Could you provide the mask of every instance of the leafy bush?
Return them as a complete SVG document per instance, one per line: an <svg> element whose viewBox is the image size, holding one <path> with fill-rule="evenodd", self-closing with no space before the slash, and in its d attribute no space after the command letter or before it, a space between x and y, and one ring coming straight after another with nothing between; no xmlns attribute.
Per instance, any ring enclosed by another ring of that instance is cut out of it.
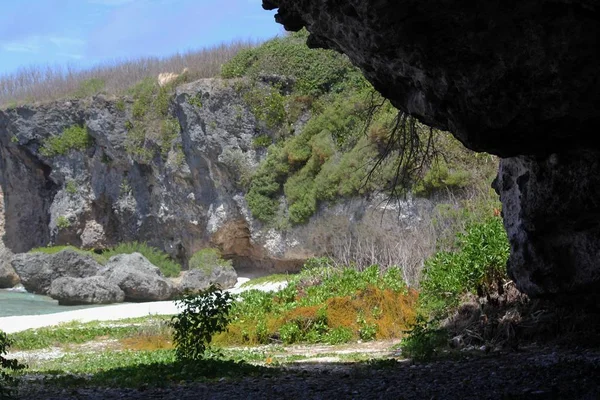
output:
<svg viewBox="0 0 600 400"><path fill-rule="evenodd" d="M89 134L85 126L74 125L63 130L63 131L59 136L55 136L45 139L40 150L40 154L47 157L51 157L59 155L65 155L72 150L82 151L94 144L93 139Z"/></svg>
<svg viewBox="0 0 600 400"><path fill-rule="evenodd" d="M12 359L6 359L5 357L12 342L4 331L0 331L0 399L10 399L14 398L14 394L16 382L15 378L11 374L11 372L25 368L25 366L21 364L16 360Z"/></svg>
<svg viewBox="0 0 600 400"><path fill-rule="evenodd" d="M232 262L229 260L224 260L221 256L220 250L213 248L207 248L200 250L193 254L189 261L189 269L199 269L207 273L211 272L216 268L222 267L227 267L232 268Z"/></svg>
<svg viewBox="0 0 600 400"><path fill-rule="evenodd" d="M178 306L183 306L183 311L172 319L171 326L174 330L173 338L176 349L176 357L180 360L199 360L204 358L207 347L211 342L213 335L226 329L229 319L229 313L232 306L232 296L227 292L223 292L216 285L212 285L197 295L187 295L177 302Z"/></svg>
<svg viewBox="0 0 600 400"><path fill-rule="evenodd" d="M493 217L482 223L475 223L468 227L465 233L458 236L458 251L454 252L441 251L436 254L426 262L423 281L421 283L421 300L426 309L439 313L457 304L461 295L468 292L475 293L487 293L491 285L506 278L506 265L509 254L509 246L506 233L500 217Z"/></svg>
<svg viewBox="0 0 600 400"><path fill-rule="evenodd" d="M122 243L115 247L101 254L107 259L113 256L121 254L131 254L135 252L142 254L146 258L154 265L160 269L164 276L169 277L177 277L181 271L181 266L170 258L169 255L158 249L142 242L132 241L134 242Z"/></svg>

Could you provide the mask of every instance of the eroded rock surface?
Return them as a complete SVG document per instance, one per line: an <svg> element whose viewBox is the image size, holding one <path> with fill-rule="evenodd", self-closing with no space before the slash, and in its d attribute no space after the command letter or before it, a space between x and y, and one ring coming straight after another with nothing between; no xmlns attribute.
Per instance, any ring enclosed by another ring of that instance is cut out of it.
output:
<svg viewBox="0 0 600 400"><path fill-rule="evenodd" d="M0 189L0 288L11 288L17 285L20 281L18 276L12 267L10 261L13 255L11 251L6 248L2 239L4 232L4 197Z"/></svg>
<svg viewBox="0 0 600 400"><path fill-rule="evenodd" d="M158 268L152 264L142 255L138 253L114 255L100 272L100 276L104 277L107 281L119 287L124 293L125 299L129 301L161 301L170 299L173 293L173 285L163 275Z"/></svg>
<svg viewBox="0 0 600 400"><path fill-rule="evenodd" d="M595 293L600 288L599 235L597 224L600 213L599 182L596 176L600 150L597 132L600 120L600 48L597 41L600 36L600 9L597 2L586 0L567 1L527 0L509 4L486 1L476 3L456 1L432 2L408 0L263 0L263 8L279 10L275 19L291 31L306 27L310 33L309 45L335 49L347 54L379 91L397 107L429 125L450 131L469 148L511 158L503 161L498 187L512 250L508 269L521 289L530 295L551 295L573 293Z"/></svg>
<svg viewBox="0 0 600 400"><path fill-rule="evenodd" d="M55 254L49 254L37 252L31 253L16 254L12 259L11 264L19 276L23 285L28 292L40 294L48 294L52 280L63 277L84 278L97 275L102 267L95 260L85 254L81 254L71 250L63 250Z"/></svg>
<svg viewBox="0 0 600 400"><path fill-rule="evenodd" d="M183 273L177 290L181 293L190 292L197 292L205 289L209 287L211 283L218 284L223 289L228 289L234 287L237 281L237 274L232 266L224 266L220 267L212 268L209 272L201 269L191 269Z"/></svg>
<svg viewBox="0 0 600 400"><path fill-rule="evenodd" d="M132 99L117 99L98 96L91 99L63 101L47 104L18 107L0 112L0 183L6 194L6 229L5 242L8 248L18 253L49 244L69 244L79 247L101 249L136 240L164 250L184 265L194 252L206 247L218 247L225 258L232 260L236 270L258 269L267 272L297 271L307 257L323 253L322 244L339 235L338 220L343 219L346 227L356 226L365 217L374 213L373 221L399 221L388 234L406 237L406 228L415 229L415 224L433 207L429 201L405 202L401 213L397 208L385 208L380 198L347 200L331 206L323 205L306 226L277 229L253 219L244 197L244 188L239 185L240 173L250 173L266 154L266 149L256 149L252 142L256 137L271 133L254 116L242 96L235 88L236 80L206 79L180 86L171 100L168 117L177 121L181 128L168 147L149 146L151 157L139 157L126 147L132 120ZM89 148L50 156L40 150L46 141L73 126L85 126L92 139ZM149 127L145 133L149 139L156 135Z"/></svg>
<svg viewBox="0 0 600 400"><path fill-rule="evenodd" d="M49 296L58 301L60 305L108 304L124 302L125 294L118 285L100 276L92 276L94 277L82 278L62 277L52 281L49 292Z"/></svg>

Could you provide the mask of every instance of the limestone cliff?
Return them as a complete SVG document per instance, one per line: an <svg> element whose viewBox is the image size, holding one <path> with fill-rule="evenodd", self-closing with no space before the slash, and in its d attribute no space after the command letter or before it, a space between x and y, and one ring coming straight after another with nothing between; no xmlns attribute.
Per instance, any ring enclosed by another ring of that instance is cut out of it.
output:
<svg viewBox="0 0 600 400"><path fill-rule="evenodd" d="M399 108L430 125L449 130L469 148L493 153L504 157L496 187L500 195L512 252L508 269L520 288L531 295L596 294L600 286L600 265L597 261L600 247L600 212L598 170L600 147L596 137L600 118L600 45L600 10L596 1L528 0L516 2L481 1L477 2L453 1L434 2L407 0L263 0L263 8L278 9L275 20L294 32L304 27L311 33L307 44L316 47L332 48L347 54L379 91Z"/></svg>
<svg viewBox="0 0 600 400"><path fill-rule="evenodd" d="M235 80L206 79L180 86L169 99L168 118L176 122L176 134L161 142L152 126L146 126L145 137L138 147L131 148L135 107L131 98L110 98L99 96L89 99L60 101L46 104L18 107L0 112L0 182L5 195L6 215L5 245L14 252L24 252L34 247L56 244L70 244L86 248L101 249L132 240L144 241L167 252L184 264L195 251L208 246L217 246L239 268L257 268L267 271L296 270L305 258L323 251L323 242L336 232L331 231L332 219L342 219L352 226L367 217L387 220L384 229L397 236L415 224L432 205L427 200L403 202L401 211L378 200L357 199L322 208L306 225L292 228L276 229L254 220L246 206L243 189L238 183L241 174L253 170L266 151L253 148L253 139L268 132L264 124L260 124L235 88ZM88 129L84 147L71 146L59 151L48 151L47 144L72 127Z"/></svg>

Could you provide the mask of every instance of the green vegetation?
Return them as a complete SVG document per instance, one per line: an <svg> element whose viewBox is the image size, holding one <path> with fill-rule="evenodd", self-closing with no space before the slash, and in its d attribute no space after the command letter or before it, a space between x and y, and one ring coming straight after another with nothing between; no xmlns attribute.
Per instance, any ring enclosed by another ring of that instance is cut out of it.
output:
<svg viewBox="0 0 600 400"><path fill-rule="evenodd" d="M179 121L169 115L171 97L175 87L189 79L188 74L181 74L178 78L164 86L160 86L154 77L146 78L129 89L129 93L133 98L132 113L133 121L128 121L126 128L128 132L125 142L126 151L137 161L146 164L152 161L157 150L165 161L168 153L177 146L180 129Z"/></svg>
<svg viewBox="0 0 600 400"><path fill-rule="evenodd" d="M426 262L419 300L419 316L408 337L402 344L403 353L407 356L417 359L427 360L434 356L438 348L445 346L448 340L446 330L439 322L457 309L462 298L468 294L483 296L488 296L498 290L507 281L506 268L509 252L508 240L500 217L496 216L482 222L473 224L467 227L466 232L457 235L456 251L441 251L437 253Z"/></svg>
<svg viewBox="0 0 600 400"><path fill-rule="evenodd" d="M219 250L214 248L207 248L200 250L193 254L189 261L189 269L199 269L207 273L211 273L215 268L233 268L231 260L226 260L222 258Z"/></svg>
<svg viewBox="0 0 600 400"><path fill-rule="evenodd" d="M100 254L93 251L80 249L73 246L53 246L34 248L29 252L40 252L48 254L54 254L66 249L74 251L91 257L104 266L112 256L123 254L131 254L135 252L142 254L146 258L154 265L158 267L165 277L177 277L181 271L181 266L170 258L167 254L160 250L145 243L134 241L135 242L122 243L113 248L104 251Z"/></svg>
<svg viewBox="0 0 600 400"><path fill-rule="evenodd" d="M110 323L102 322L92 322L83 324L76 322L62 324L58 326L41 328L34 330L28 330L12 334L10 337L13 342L13 348L17 350L29 350L42 349L54 346L61 346L85 343L100 338L106 337L110 335L111 339L121 339L130 338L138 336L148 336L166 332L164 328L168 321L168 317L161 317L153 316L139 319L124 320Z"/></svg>
<svg viewBox="0 0 600 400"><path fill-rule="evenodd" d="M71 222L70 221L67 217L63 216L59 216L56 221L56 227L60 230L66 229L70 227L71 226Z"/></svg>
<svg viewBox="0 0 600 400"><path fill-rule="evenodd" d="M77 183L73 180L68 180L65 185L65 189L68 194L70 195L74 195L76 194L78 190L77 187Z"/></svg>
<svg viewBox="0 0 600 400"><path fill-rule="evenodd" d="M359 339L368 340L400 337L408 325L413 322L416 293L403 284L401 273L396 267L382 273L376 265L360 272L353 268L334 268L326 258L309 260L300 274L291 277L287 287L279 292L264 293L257 290L250 290L239 295L239 301L234 302L230 313L231 321L226 331L217 335L214 340L217 344L234 344L239 345L266 344L279 339L286 344L302 342L337 344Z"/></svg>
<svg viewBox="0 0 600 400"><path fill-rule="evenodd" d="M93 138L89 134L85 126L74 125L68 128L64 129L61 135L47 138L43 143L39 153L47 157L52 157L60 155L66 155L70 150L83 151L94 144Z"/></svg>
<svg viewBox="0 0 600 400"><path fill-rule="evenodd" d="M175 353L178 360L201 360L207 358L206 350L214 335L225 330L229 321L229 313L232 307L232 297L228 292L224 292L215 285L211 285L205 290L196 295L187 295L176 302L184 309L181 313L173 317L170 325L173 329L173 339L176 349Z"/></svg>
<svg viewBox="0 0 600 400"><path fill-rule="evenodd" d="M5 332L0 331L0 399L10 399L14 398L14 394L16 383L13 373L24 368L25 366L19 363L17 360L4 358L13 341L7 336Z"/></svg>
<svg viewBox="0 0 600 400"><path fill-rule="evenodd" d="M266 368L252 365L242 362L219 358L205 359L200 362L187 360L182 361L177 359L175 351L166 349L156 350L122 350L116 351L106 350L100 353L92 353L86 352L67 355L44 363L38 367L29 368L28 373L37 374L57 375L53 383L69 387L79 386L131 387L135 388L158 387L164 387L177 383L199 381L223 377L235 377L263 375L270 373Z"/></svg>
<svg viewBox="0 0 600 400"><path fill-rule="evenodd" d="M68 245L66 246L50 246L44 247L34 248L29 251L30 253L37 252L48 254L55 254L63 250L69 250L92 257L95 260L101 265L105 265L107 262L107 258L100 254L98 254L92 251L80 249L73 246Z"/></svg>
<svg viewBox="0 0 600 400"><path fill-rule="evenodd" d="M169 277L177 277L181 271L181 266L170 258L169 255L158 249L142 242L132 241L134 242L122 243L115 247L101 254L107 259L113 256L121 254L131 254L135 252L142 254L146 258L154 265L160 269L164 276Z"/></svg>
<svg viewBox="0 0 600 400"><path fill-rule="evenodd" d="M277 283L288 282L292 277L292 275L286 274L274 274L266 276L251 279L248 281L242 284L242 287L248 287L265 284L272 283Z"/></svg>
<svg viewBox="0 0 600 400"><path fill-rule="evenodd" d="M459 250L454 252L444 251L439 252L426 262L423 279L421 283L421 303L428 310L437 314L457 305L461 296L467 293L478 293L482 295L488 294L491 287L507 279L506 272L506 265L509 253L509 246L507 236L500 217L493 217L481 223L471 224L464 233L459 233L457 239L457 246Z"/></svg>
<svg viewBox="0 0 600 400"><path fill-rule="evenodd" d="M447 134L434 131L405 117L379 96L345 56L326 50L311 50L304 44L308 34L303 31L269 41L256 48L244 50L222 67L222 76L229 78L245 78L233 83L251 111L270 133L255 137L253 147L268 147L268 154L250 179L246 199L254 217L266 223L281 227L306 222L315 212L321 202L332 202L342 198L377 192L404 194L411 192L421 196L429 196L439 192L460 192L480 185L482 175L493 174L494 162L476 158ZM432 158L434 150L444 155L443 160ZM303 126L297 126L301 116L309 121ZM282 214L282 196L288 209Z"/></svg>

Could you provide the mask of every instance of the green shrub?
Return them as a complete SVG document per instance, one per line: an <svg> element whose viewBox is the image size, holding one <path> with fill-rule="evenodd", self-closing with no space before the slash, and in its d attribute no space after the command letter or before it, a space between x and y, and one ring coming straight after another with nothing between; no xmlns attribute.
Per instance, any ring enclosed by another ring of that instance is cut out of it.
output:
<svg viewBox="0 0 600 400"><path fill-rule="evenodd" d="M16 360L12 359L6 359L5 357L12 342L5 332L0 331L0 399L11 399L15 398L15 391L16 381L11 373L19 370L25 368L25 366L21 364Z"/></svg>
<svg viewBox="0 0 600 400"><path fill-rule="evenodd" d="M70 227L71 226L71 222L70 221L67 217L63 216L59 216L56 221L56 227L60 230L66 229Z"/></svg>
<svg viewBox="0 0 600 400"><path fill-rule="evenodd" d="M269 147L273 142L270 136L263 134L253 139L252 144L254 148L256 148Z"/></svg>
<svg viewBox="0 0 600 400"><path fill-rule="evenodd" d="M509 254L509 246L506 233L500 217L493 217L482 223L476 223L469 226L464 234L460 234L457 239L458 251L454 252L440 251L425 263L424 278L421 283L421 300L426 309L435 313L440 313L457 304L461 295L468 292L475 293L487 293L490 285L506 279L506 265Z"/></svg>
<svg viewBox="0 0 600 400"><path fill-rule="evenodd" d="M162 121L161 128L161 154L165 159L172 147L174 142L179 136L181 129L179 122L176 118L167 118Z"/></svg>
<svg viewBox="0 0 600 400"><path fill-rule="evenodd" d="M214 248L205 248L194 253L189 261L189 269L199 269L207 273L211 273L215 268L224 267L232 268L232 261L223 259L219 250Z"/></svg>
<svg viewBox="0 0 600 400"><path fill-rule="evenodd" d="M135 252L142 254L151 263L160 269L164 276L169 277L177 277L181 271L181 266L170 258L167 254L160 250L145 243L134 241L135 242L122 243L115 247L101 254L107 259L113 256L121 254L131 254Z"/></svg>
<svg viewBox="0 0 600 400"><path fill-rule="evenodd" d="M82 151L93 145L93 139L89 134L85 126L75 125L65 129L59 136L50 137L44 140L41 148L40 149L40 154L47 157L51 157L59 155L65 155L72 150Z"/></svg>
<svg viewBox="0 0 600 400"><path fill-rule="evenodd" d="M65 185L65 189L68 194L70 195L74 195L76 194L78 190L77 187L77 183L73 180L68 180Z"/></svg>
<svg viewBox="0 0 600 400"><path fill-rule="evenodd" d="M290 322L281 326L279 330L281 340L286 344L291 344L296 343L300 341L302 337L302 333L298 325L294 322Z"/></svg>
<svg viewBox="0 0 600 400"><path fill-rule="evenodd" d="M348 327L341 326L332 329L328 332L326 336L324 341L328 343L333 345L347 343L353 339L353 334L352 330Z"/></svg>
<svg viewBox="0 0 600 400"><path fill-rule="evenodd" d="M105 265L107 262L107 258L102 255L89 250L85 250L77 248L73 246L68 245L66 246L51 246L35 248L32 249L28 252L33 253L38 252L48 254L55 254L61 251L66 250L70 250L93 258L97 262L102 265Z"/></svg>
<svg viewBox="0 0 600 400"><path fill-rule="evenodd" d="M417 320L410 330L406 332L409 334L403 339L400 346L402 350L402 354L406 357L419 361L427 361L432 359L436 353L438 349L446 345L447 341L447 334L444 329L434 327L432 323L428 322L421 316Z"/></svg>
<svg viewBox="0 0 600 400"><path fill-rule="evenodd" d="M295 78L295 90L304 95L318 95L332 91L336 92L342 90L347 86L355 86L366 85L366 81L358 69L352 65L347 57L330 50L310 49L306 46L307 32L305 30L290 34L284 37L271 40L256 48L243 50L229 61L223 65L221 74L224 78L249 77L256 77L260 75L275 75Z"/></svg>
<svg viewBox="0 0 600 400"><path fill-rule="evenodd" d="M225 330L229 321L229 313L232 306L232 296L227 292L223 292L216 285L212 285L197 295L188 295L176 302L183 310L180 314L174 316L170 324L174 330L173 339L176 349L176 357L180 360L199 360L204 358L207 348L215 334Z"/></svg>
<svg viewBox="0 0 600 400"><path fill-rule="evenodd" d="M99 93L105 88L105 80L98 78L90 78L80 83L78 89L73 93L74 97L81 98L90 97Z"/></svg>

